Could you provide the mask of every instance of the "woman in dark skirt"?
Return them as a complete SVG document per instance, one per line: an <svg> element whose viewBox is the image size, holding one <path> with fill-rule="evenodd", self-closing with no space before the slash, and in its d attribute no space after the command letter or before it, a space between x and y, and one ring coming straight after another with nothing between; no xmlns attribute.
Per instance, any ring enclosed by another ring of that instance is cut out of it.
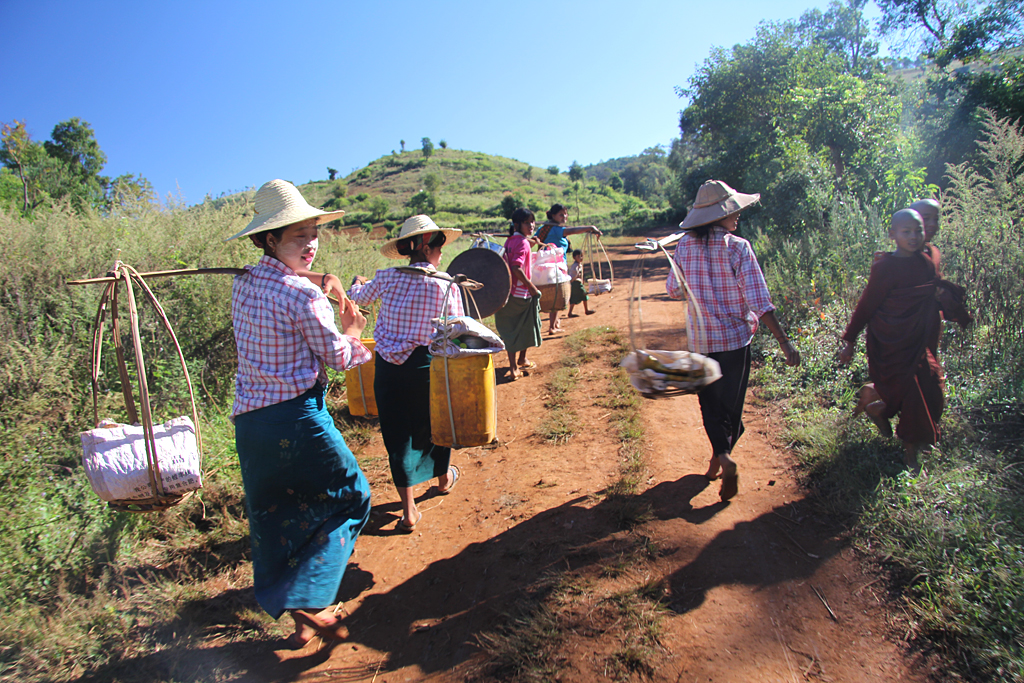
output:
<svg viewBox="0 0 1024 683"><path fill-rule="evenodd" d="M333 605L356 538L368 519L371 501L368 483L326 409L324 398L327 378L322 365L341 371L368 361L372 355L358 340L366 321L352 302L345 302L340 313L341 332L334 322L334 310L320 287L299 273L307 273L318 248L318 225L337 217L341 212L326 213L308 205L294 186L279 179L263 185L255 196L256 217L233 238L247 236L264 252L259 262L235 279L232 292L232 317L238 355L235 398L232 413L246 499L257 601L275 620L288 610L295 621L295 631L286 642L295 649L303 646L316 634L327 639L341 639L346 633L341 620L335 617Z"/></svg>
<svg viewBox="0 0 1024 683"><path fill-rule="evenodd" d="M509 237L504 244L504 256L512 277L512 288L507 304L495 314L495 326L508 352L510 380L515 380L537 365L527 359L527 349L541 346L540 291L531 281L531 250L535 221L533 212L524 208L517 208L513 214Z"/></svg>
<svg viewBox="0 0 1024 683"><path fill-rule="evenodd" d="M413 486L437 477L440 494L450 493L460 476L460 469L450 463L451 449L431 443L430 405L429 400L431 355L428 348L433 330L430 320L443 316L464 315L460 291L448 279L435 276L444 245L461 235L460 229L440 229L428 216L418 215L405 221L398 237L386 243L380 251L390 259L409 258L409 268L379 269L371 281L358 275L348 294L352 301L364 305L380 298L382 305L374 330L376 349L374 389L382 435L389 458L390 470L402 504L403 514L395 529L402 532L412 532L422 517L416 506Z"/></svg>

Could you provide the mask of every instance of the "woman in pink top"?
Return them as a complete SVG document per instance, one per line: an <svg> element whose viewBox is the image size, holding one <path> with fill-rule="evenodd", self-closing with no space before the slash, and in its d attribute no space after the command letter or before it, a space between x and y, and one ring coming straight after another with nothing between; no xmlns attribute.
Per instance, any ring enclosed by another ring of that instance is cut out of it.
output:
<svg viewBox="0 0 1024 683"><path fill-rule="evenodd" d="M506 347L509 359L509 376L512 381L518 379L522 373L536 367L535 363L527 360L528 348L541 346L540 291L531 281L531 240L535 227L535 215L528 209L518 207L513 214L509 237L506 241L504 256L512 275L513 285L508 301L504 307L495 314L495 326Z"/></svg>

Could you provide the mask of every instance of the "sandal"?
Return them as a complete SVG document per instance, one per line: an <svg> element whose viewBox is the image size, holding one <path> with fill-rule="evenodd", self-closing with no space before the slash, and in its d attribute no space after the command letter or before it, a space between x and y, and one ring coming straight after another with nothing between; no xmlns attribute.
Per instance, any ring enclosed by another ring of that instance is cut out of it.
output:
<svg viewBox="0 0 1024 683"><path fill-rule="evenodd" d="M537 368L536 362L532 361L527 361L519 365L520 370L531 370Z"/></svg>
<svg viewBox="0 0 1024 683"><path fill-rule="evenodd" d="M421 512L415 521L410 523L404 515L402 517L396 525L396 531L408 534L414 531L417 525L422 519L423 514Z"/></svg>
<svg viewBox="0 0 1024 683"><path fill-rule="evenodd" d="M461 476L461 470L455 465L449 465L448 472L452 477L449 485L445 488L438 487L438 491L440 495L449 495L455 487Z"/></svg>

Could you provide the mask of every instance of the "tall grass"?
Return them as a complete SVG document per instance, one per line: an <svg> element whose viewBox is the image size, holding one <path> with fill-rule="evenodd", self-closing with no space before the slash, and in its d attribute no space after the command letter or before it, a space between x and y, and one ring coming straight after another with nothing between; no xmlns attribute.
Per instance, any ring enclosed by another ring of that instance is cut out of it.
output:
<svg viewBox="0 0 1024 683"><path fill-rule="evenodd" d="M1024 310L1019 303L1024 299L1024 137L1020 125L988 117L985 136L979 143L982 163L947 168L948 188L941 199L943 223L936 244L942 251L945 278L966 286L975 324L967 333L947 323L939 350L947 372L947 408L942 420L943 436L937 448L924 456L925 476L914 477L901 469L899 442L877 436L866 421L850 419L855 390L867 379L863 355L850 368L839 368L835 360L841 334L869 268L871 253L882 245L883 226L871 212L836 206L825 244L820 237L778 241L763 235L758 242L770 288L781 303L803 357L796 385L785 382L780 358L768 348L762 349L763 363L755 374L758 390L777 400L786 412L788 435L802 461L805 481L818 492L821 505L853 522L857 545L880 560L891 574L891 597L907 614L907 635L921 646L936 648L948 658L951 678L1017 681L1024 679L1024 477L1018 468L1024 456L1021 428L1024 423Z"/></svg>

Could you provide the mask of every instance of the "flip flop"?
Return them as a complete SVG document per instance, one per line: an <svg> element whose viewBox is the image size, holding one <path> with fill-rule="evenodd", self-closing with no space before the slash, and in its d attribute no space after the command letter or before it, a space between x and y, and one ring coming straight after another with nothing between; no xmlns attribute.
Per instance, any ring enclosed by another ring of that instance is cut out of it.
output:
<svg viewBox="0 0 1024 683"><path fill-rule="evenodd" d="M447 495L452 492L460 478L461 474L461 470L455 465L450 465L448 469L449 473L452 473L453 478L447 488L441 489L443 488L438 487L438 491L440 495Z"/></svg>
<svg viewBox="0 0 1024 683"><path fill-rule="evenodd" d="M722 476L722 485L720 491L720 497L723 502L732 499L738 492L738 483L739 475L736 473Z"/></svg>
<svg viewBox="0 0 1024 683"><path fill-rule="evenodd" d="M408 522L404 514L395 527L397 532L404 533L412 533L415 529L417 525L422 519L423 514L420 512L415 522Z"/></svg>
<svg viewBox="0 0 1024 683"><path fill-rule="evenodd" d="M528 361L518 366L522 370L531 370L536 368L537 364L533 361Z"/></svg>

